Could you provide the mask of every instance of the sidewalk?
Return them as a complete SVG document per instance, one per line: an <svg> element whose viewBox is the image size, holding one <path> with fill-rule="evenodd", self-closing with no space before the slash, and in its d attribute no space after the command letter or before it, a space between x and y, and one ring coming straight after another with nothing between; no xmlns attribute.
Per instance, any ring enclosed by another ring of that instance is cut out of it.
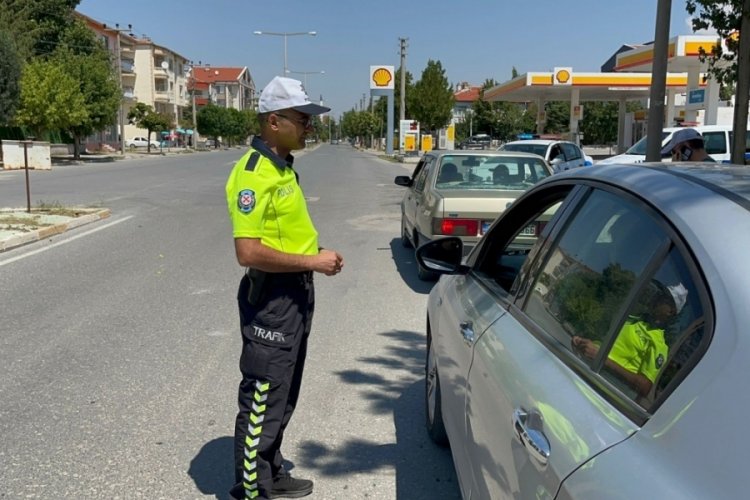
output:
<svg viewBox="0 0 750 500"><path fill-rule="evenodd" d="M31 213L27 213L25 209L0 209L0 253L26 244L52 237L74 228L109 217L110 209L92 208L75 208L32 208Z"/></svg>

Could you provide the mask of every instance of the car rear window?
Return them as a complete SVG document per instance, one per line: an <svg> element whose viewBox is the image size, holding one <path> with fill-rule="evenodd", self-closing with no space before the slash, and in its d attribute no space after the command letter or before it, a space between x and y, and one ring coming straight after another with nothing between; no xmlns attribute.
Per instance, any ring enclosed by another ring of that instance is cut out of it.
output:
<svg viewBox="0 0 750 500"><path fill-rule="evenodd" d="M443 190L524 190L550 175L542 159L525 156L459 155L448 155L443 157L436 181L436 189Z"/></svg>

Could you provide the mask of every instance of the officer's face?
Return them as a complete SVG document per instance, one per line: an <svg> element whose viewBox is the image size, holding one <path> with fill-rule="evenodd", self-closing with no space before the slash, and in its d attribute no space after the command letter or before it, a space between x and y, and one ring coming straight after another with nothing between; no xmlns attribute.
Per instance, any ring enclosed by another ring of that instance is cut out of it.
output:
<svg viewBox="0 0 750 500"><path fill-rule="evenodd" d="M296 149L301 149L305 147L305 141L308 131L312 129L312 117L292 109L288 109L273 113L277 116L277 124L281 139L286 147L291 150Z"/></svg>

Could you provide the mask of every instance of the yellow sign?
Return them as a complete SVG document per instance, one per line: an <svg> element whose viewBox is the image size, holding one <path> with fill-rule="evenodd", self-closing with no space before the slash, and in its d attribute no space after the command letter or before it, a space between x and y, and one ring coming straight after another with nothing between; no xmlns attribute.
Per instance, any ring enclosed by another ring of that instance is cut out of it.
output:
<svg viewBox="0 0 750 500"><path fill-rule="evenodd" d="M422 136L422 145L421 149L425 152L431 151L433 149L433 145L432 136L430 135L426 135Z"/></svg>
<svg viewBox="0 0 750 500"><path fill-rule="evenodd" d="M455 139L455 126L454 124L450 124L447 129L447 140L450 141L454 141Z"/></svg>
<svg viewBox="0 0 750 500"><path fill-rule="evenodd" d="M395 67L393 66L370 66L370 89L394 89Z"/></svg>
<svg viewBox="0 0 750 500"><path fill-rule="evenodd" d="M572 68L555 68L554 71L553 85L572 85Z"/></svg>
<svg viewBox="0 0 750 500"><path fill-rule="evenodd" d="M404 149L407 151L415 151L416 149L416 136L412 134L407 134L404 138L404 145L405 145Z"/></svg>

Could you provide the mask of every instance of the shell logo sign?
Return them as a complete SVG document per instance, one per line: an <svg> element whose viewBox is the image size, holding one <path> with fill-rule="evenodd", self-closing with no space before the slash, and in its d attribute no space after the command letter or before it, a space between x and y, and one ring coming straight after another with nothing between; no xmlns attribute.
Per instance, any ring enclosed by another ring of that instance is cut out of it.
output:
<svg viewBox="0 0 750 500"><path fill-rule="evenodd" d="M394 89L394 74L395 76L394 66L370 66L370 89Z"/></svg>
<svg viewBox="0 0 750 500"><path fill-rule="evenodd" d="M572 85L572 68L566 67L556 68L555 67L553 75L553 85Z"/></svg>

